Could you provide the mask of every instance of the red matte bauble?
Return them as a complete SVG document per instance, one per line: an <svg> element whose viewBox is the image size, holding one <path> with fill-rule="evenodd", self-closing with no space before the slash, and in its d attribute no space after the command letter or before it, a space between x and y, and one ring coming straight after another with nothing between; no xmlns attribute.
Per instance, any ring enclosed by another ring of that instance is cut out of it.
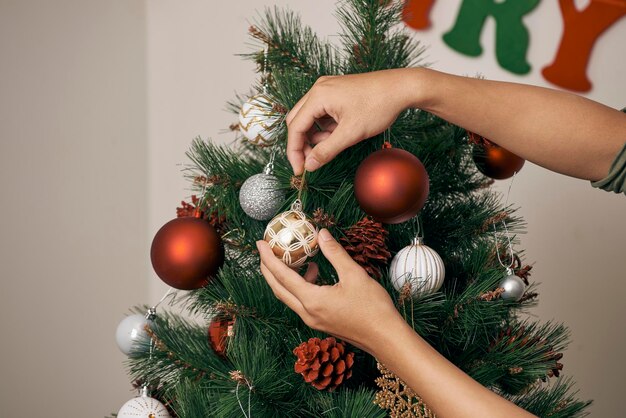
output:
<svg viewBox="0 0 626 418"><path fill-rule="evenodd" d="M511 177L523 167L525 160L513 153L497 145L490 142L486 142L483 144L474 145L473 150L473 159L479 171L489 177L498 180L506 179Z"/></svg>
<svg viewBox="0 0 626 418"><path fill-rule="evenodd" d="M214 318L208 328L208 337L209 343L213 350L219 355L223 357L225 356L228 339L234 335L234 328L235 320L226 318Z"/></svg>
<svg viewBox="0 0 626 418"><path fill-rule="evenodd" d="M429 180L428 173L419 159L411 153L401 149L387 147L373 153L362 162L356 171L354 185L356 199L364 212L381 222L389 224L397 224L408 220L416 215L423 207L427 199L429 191Z"/></svg>
<svg viewBox="0 0 626 418"><path fill-rule="evenodd" d="M191 290L205 286L211 277L215 275L224 262L224 250L220 236L209 223L199 217L179 217L167 223L158 231L153 240L151 250L151 261L156 274L167 284L177 289L184 290Z"/></svg>

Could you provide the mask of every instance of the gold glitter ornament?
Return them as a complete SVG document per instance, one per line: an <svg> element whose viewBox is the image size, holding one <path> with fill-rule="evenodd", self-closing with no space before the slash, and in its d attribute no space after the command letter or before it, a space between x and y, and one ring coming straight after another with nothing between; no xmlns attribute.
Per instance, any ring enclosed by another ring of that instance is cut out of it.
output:
<svg viewBox="0 0 626 418"><path fill-rule="evenodd" d="M378 370L381 372L381 377L378 377L375 381L380 390L376 393L374 403L383 409L388 409L390 418L436 418L435 414L431 411L418 395L410 388L397 376L386 368L383 364L377 363Z"/></svg>
<svg viewBox="0 0 626 418"><path fill-rule="evenodd" d="M261 146L268 146L275 143L277 130L284 117L283 114L275 110L274 105L274 101L265 93L254 95L242 104L239 114L239 123L240 131L251 143Z"/></svg>
<svg viewBox="0 0 626 418"><path fill-rule="evenodd" d="M318 229L310 220L302 210L301 202L297 199L292 205L290 210L281 213L272 219L268 224L265 230L264 236L264 240L268 242L274 253L278 257L289 267L298 267L305 263L308 258L314 256L318 250Z"/></svg>

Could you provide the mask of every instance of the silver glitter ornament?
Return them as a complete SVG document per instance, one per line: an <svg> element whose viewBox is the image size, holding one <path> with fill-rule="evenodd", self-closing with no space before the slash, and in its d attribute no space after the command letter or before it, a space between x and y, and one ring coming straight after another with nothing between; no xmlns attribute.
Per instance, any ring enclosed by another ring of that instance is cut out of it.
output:
<svg viewBox="0 0 626 418"><path fill-rule="evenodd" d="M265 168L263 173L257 174L252 176L245 181L241 187L239 195L240 204L245 213L252 218L258 220L269 220L276 214L283 204L285 197L285 192L279 188L279 181L272 173L273 164L270 162Z"/></svg>
<svg viewBox="0 0 626 418"><path fill-rule="evenodd" d="M514 274L512 269L508 268L506 274L508 275L500 282L499 287L505 289L501 296L502 299L507 300L511 300L520 301L525 292L526 288L524 281L516 275Z"/></svg>

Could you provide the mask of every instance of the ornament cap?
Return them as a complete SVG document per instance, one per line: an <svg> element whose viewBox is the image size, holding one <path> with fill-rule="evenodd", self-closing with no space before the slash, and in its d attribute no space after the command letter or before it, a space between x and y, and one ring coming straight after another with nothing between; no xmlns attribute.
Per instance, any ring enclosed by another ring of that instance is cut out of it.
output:
<svg viewBox="0 0 626 418"><path fill-rule="evenodd" d="M197 218L201 218L202 216L202 210L198 207L194 208L193 217Z"/></svg>
<svg viewBox="0 0 626 418"><path fill-rule="evenodd" d="M300 199L296 199L292 204L291 206L291 210L293 211L302 212L302 203Z"/></svg>
<svg viewBox="0 0 626 418"><path fill-rule="evenodd" d="M424 241L423 237L417 236L412 240L411 245L417 246L418 245L424 245Z"/></svg>
<svg viewBox="0 0 626 418"><path fill-rule="evenodd" d="M382 149L388 149L393 148L392 144L388 141L384 141L383 146L382 144Z"/></svg>
<svg viewBox="0 0 626 418"><path fill-rule="evenodd" d="M149 389L147 385L143 385L140 389L139 392L139 396L142 397L150 397L150 393Z"/></svg>
<svg viewBox="0 0 626 418"><path fill-rule="evenodd" d="M274 166L273 162L269 162L264 168L263 170L263 174L270 175L272 175L273 174Z"/></svg>
<svg viewBox="0 0 626 418"><path fill-rule="evenodd" d="M154 306L150 308L149 308L145 315L145 318L150 321L155 319L156 315L156 307Z"/></svg>
<svg viewBox="0 0 626 418"><path fill-rule="evenodd" d="M515 275L514 274L514 272L512 268L511 267L507 267L506 272L507 276Z"/></svg>

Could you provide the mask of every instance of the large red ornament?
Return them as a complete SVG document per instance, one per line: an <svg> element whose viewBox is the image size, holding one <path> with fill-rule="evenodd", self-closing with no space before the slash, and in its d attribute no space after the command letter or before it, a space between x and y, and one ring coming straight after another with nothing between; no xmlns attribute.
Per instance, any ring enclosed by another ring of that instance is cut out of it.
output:
<svg viewBox="0 0 626 418"><path fill-rule="evenodd" d="M479 171L488 177L499 180L510 178L523 167L525 160L513 153L493 143L488 140L473 133L470 133L470 141L474 142L473 153L473 159Z"/></svg>
<svg viewBox="0 0 626 418"><path fill-rule="evenodd" d="M154 270L163 281L172 287L183 290L197 289L206 285L211 277L216 273L223 263L224 259L224 250L220 236L210 224L201 218L201 212L197 210L193 217L183 217L174 219L166 224L158 231L153 240L151 250L151 259Z"/></svg>
<svg viewBox="0 0 626 418"><path fill-rule="evenodd" d="M425 168L419 159L407 151L391 147L390 143L385 143L384 149L375 152L365 159L357 169L354 182L355 196L362 210L379 221L389 224L395 224L403 222L415 216L425 204L429 191L429 178Z"/></svg>
<svg viewBox="0 0 626 418"><path fill-rule="evenodd" d="M234 328L235 320L234 319L216 317L210 322L208 329L208 337L209 343L213 350L220 356L225 357L226 350L228 339L234 335Z"/></svg>

